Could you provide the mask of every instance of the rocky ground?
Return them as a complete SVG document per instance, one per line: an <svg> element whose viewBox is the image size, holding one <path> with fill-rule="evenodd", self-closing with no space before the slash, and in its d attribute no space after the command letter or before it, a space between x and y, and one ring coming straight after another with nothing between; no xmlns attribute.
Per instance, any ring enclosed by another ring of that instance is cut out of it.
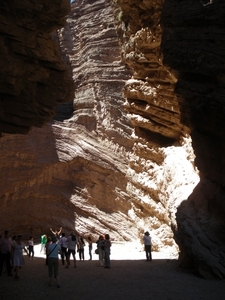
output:
<svg viewBox="0 0 225 300"><path fill-rule="evenodd" d="M25 254L26 265L20 271L20 279L9 278L6 274L2 274L0 281L0 300L22 300L57 299L78 300L83 299L87 300L91 299L108 300L132 299L177 300L206 300L210 299L219 300L224 299L225 289L224 281L205 280L184 272L178 266L177 259L172 257L170 253L157 253L153 252L153 262L146 262L144 253L141 245L139 246L130 243L125 245L121 244L112 246L111 263L111 269L105 269L98 266L98 256L93 253L93 260L89 261L88 251L86 246L85 261L77 261L77 268L72 268L67 269L60 264L59 274L61 287L57 288L55 281L52 287L48 287L48 273L45 264L44 255L40 253L39 245L35 247L36 256L34 261L30 261Z"/></svg>

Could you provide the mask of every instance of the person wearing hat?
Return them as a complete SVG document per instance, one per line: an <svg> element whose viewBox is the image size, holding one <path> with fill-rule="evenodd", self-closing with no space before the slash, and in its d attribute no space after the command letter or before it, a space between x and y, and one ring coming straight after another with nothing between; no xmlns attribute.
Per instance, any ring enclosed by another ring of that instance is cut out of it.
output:
<svg viewBox="0 0 225 300"><path fill-rule="evenodd" d="M151 248L151 237L148 231L146 231L144 235L143 240L145 248L146 256L147 261L152 261Z"/></svg>

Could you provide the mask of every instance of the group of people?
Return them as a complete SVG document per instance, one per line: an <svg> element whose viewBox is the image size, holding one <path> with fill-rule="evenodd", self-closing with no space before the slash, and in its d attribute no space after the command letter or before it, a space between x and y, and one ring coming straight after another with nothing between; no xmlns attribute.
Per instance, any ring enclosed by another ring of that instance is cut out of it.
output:
<svg viewBox="0 0 225 300"><path fill-rule="evenodd" d="M98 241L96 242L97 244L97 249L96 253L100 256L99 257L100 266L104 266L106 268L110 268L110 255L111 243L109 234L104 235L106 236L100 235Z"/></svg>
<svg viewBox="0 0 225 300"><path fill-rule="evenodd" d="M56 279L58 288L59 286L60 288L58 271L59 265L59 253L61 256L62 265L67 265L64 267L69 268L70 264L70 258L72 254L75 269L76 267L76 249L79 254L79 259L84 261L84 251L85 243L83 238L80 235L76 235L73 231L68 237L62 231L62 226L59 231L53 231L50 227L50 230L53 235L52 237L45 235L45 234L41 236L41 246L40 253L45 249L46 257L46 264L48 265L49 285L50 287L52 283L53 274ZM4 235L0 239L0 277L2 273L4 264L5 263L8 276L12 277L12 269L14 270L16 279L19 279L19 270L25 263L23 256L23 251L25 251L31 260L34 259L34 241L32 235L29 239L26 247L21 235L11 238L8 230L5 230ZM104 266L106 268L110 268L110 257L111 243L109 233L104 235L100 235L96 243L97 248L95 251L99 256L99 262L100 266ZM146 255L146 261L152 261L151 248L151 237L148 231L144 235L143 239ZM93 239L90 234L87 239L89 251L89 260L92 260Z"/></svg>
<svg viewBox="0 0 225 300"><path fill-rule="evenodd" d="M61 247L61 254L62 264L64 265L67 260L68 257L72 254L74 258L74 261L76 261L75 255L76 249L77 247L77 253L78 251L80 260L84 260L85 259L84 254L84 249L85 243L82 237L78 235L78 238L73 231L70 235L70 236L66 237L65 233L61 233L62 229L61 227L59 231L53 231L50 227L50 230L55 238L57 242ZM47 255L48 246L52 243L52 238L51 236L47 237L47 235L42 235L41 238L41 247L40 252L43 252L44 249ZM88 238L89 252L90 260L92 260L92 239L90 235Z"/></svg>
<svg viewBox="0 0 225 300"><path fill-rule="evenodd" d="M54 237L48 237L45 235L41 235L41 252L45 246L46 256L46 264L48 265L49 283L50 287L52 284L53 273L56 279L57 283L57 287L60 287L59 280L59 261L58 256L61 255L62 266L66 264L65 268L69 268L71 253L73 258L74 264L74 268L76 268L76 249L79 254L79 259L84 261L84 251L85 243L83 238L79 235L76 236L73 231L67 238L61 227L59 231L53 231L50 227L50 230ZM105 265L105 268L110 268L110 251L111 243L110 238L108 233L104 236L101 235L96 243L99 251L99 256L100 266ZM93 239L89 235L87 239L89 251L89 260L92 260Z"/></svg>
<svg viewBox="0 0 225 300"><path fill-rule="evenodd" d="M15 236L11 238L8 230L5 230L3 235L0 240L0 275L1 277L4 265L5 263L6 267L6 271L8 276L11 277L13 276L12 272L12 268L14 270L16 279L19 279L19 269L21 269L21 266L25 264L24 258L23 255L23 250L28 254L26 255L32 256L32 245L30 243L28 246L28 251L27 249L23 241L22 242L22 237L21 235ZM29 241L32 241L31 237Z"/></svg>

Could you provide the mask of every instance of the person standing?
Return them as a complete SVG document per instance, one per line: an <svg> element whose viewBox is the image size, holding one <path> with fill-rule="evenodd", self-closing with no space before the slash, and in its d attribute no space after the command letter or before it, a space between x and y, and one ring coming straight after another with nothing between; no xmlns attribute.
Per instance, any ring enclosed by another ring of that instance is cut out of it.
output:
<svg viewBox="0 0 225 300"><path fill-rule="evenodd" d="M105 241L103 235L100 235L98 241L95 243L97 243L97 247L99 251L99 258L100 266L104 266L105 253L105 249L104 247Z"/></svg>
<svg viewBox="0 0 225 300"><path fill-rule="evenodd" d="M76 258L75 253L76 255L76 250L77 240L75 235L73 231L69 237L68 236L67 243L68 250L67 255L67 264L66 268L69 268L70 262L70 255L72 254L74 261L74 268L76 268Z"/></svg>
<svg viewBox="0 0 225 300"><path fill-rule="evenodd" d="M47 241L47 237L44 233L44 235L41 235L41 245L40 254L45 248L45 246Z"/></svg>
<svg viewBox="0 0 225 300"><path fill-rule="evenodd" d="M67 238L65 237L65 233L62 233L62 237L60 239L58 243L61 247L61 255L62 265L66 264L65 263L65 261L67 253Z"/></svg>
<svg viewBox="0 0 225 300"><path fill-rule="evenodd" d="M89 255L90 259L88 260L92 260L92 239L90 235L88 238Z"/></svg>
<svg viewBox="0 0 225 300"><path fill-rule="evenodd" d="M30 258L31 261L31 259L34 260L34 243L32 235L28 241L28 253L30 254L28 254Z"/></svg>
<svg viewBox="0 0 225 300"><path fill-rule="evenodd" d="M22 265L25 265L25 261L23 255L23 250L28 254L27 250L25 246L25 245L22 240L22 236L20 234L17 239L13 243L12 247L13 253L13 264L15 272L15 278L18 279L19 279L19 267L20 269Z"/></svg>
<svg viewBox="0 0 225 300"><path fill-rule="evenodd" d="M152 261L151 248L151 237L148 231L146 231L143 238L144 245L146 254L146 260L148 261Z"/></svg>
<svg viewBox="0 0 225 300"><path fill-rule="evenodd" d="M78 246L77 244L78 248L79 256L80 260L83 260L84 262L84 248L85 244L83 239L80 235L78 241Z"/></svg>
<svg viewBox="0 0 225 300"><path fill-rule="evenodd" d="M110 255L111 243L109 234L106 234L105 237L105 246L104 244L105 250L105 268L110 268Z"/></svg>
<svg viewBox="0 0 225 300"><path fill-rule="evenodd" d="M53 285L52 284L52 280L53 274L54 271L54 276L56 279L58 288L60 287L59 280L59 275L58 271L59 265L58 254L60 253L61 255L61 247L57 243L56 244L57 240L55 236L52 238L52 242L53 243L49 244L47 252L48 260L48 266L49 282L49 286Z"/></svg>
<svg viewBox="0 0 225 300"><path fill-rule="evenodd" d="M12 240L10 236L9 235L9 231L7 230L5 230L4 235L0 240L0 275L1 277L2 273L4 262L6 262L7 273L11 278L12 274L12 270L11 272L12 267L11 266L11 260L12 244Z"/></svg>

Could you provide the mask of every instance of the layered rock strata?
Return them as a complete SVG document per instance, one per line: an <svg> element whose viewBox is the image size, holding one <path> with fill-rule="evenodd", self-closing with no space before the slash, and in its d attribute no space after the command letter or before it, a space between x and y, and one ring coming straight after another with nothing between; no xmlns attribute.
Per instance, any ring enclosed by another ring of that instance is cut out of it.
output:
<svg viewBox="0 0 225 300"><path fill-rule="evenodd" d="M8 218L2 217L2 227L10 229L12 233L21 232L26 235L29 230L37 237L43 232L49 232L49 227L56 227L61 225L67 233L75 229L81 234L89 234L90 232L96 236L107 231L113 232L112 237L122 240L132 238L128 228L133 226L133 221L127 218L127 196L124 192L128 181L124 179L128 163L128 154L133 145L131 137L132 131L131 124L123 112L122 106L124 99L122 93L122 88L130 75L129 71L121 62L120 52L116 32L113 26L113 13L109 2L102 2L91 3L82 1L72 5L72 12L68 19L68 25L55 36L61 45L62 54L73 74L76 92L72 105L70 103L57 108L58 114L53 122L41 129L32 129L27 137L21 135L15 136L4 135L1 140L3 150L1 157L2 178L1 185L1 211ZM14 203L20 203L20 198L26 208L26 219L16 212L22 208ZM11 165L8 169L5 157L11 156ZM138 228L132 235L137 236Z"/></svg>
<svg viewBox="0 0 225 300"><path fill-rule="evenodd" d="M75 189L71 198L75 205L76 217L76 230L88 233L87 229L91 227L92 232L101 232L108 228L113 238L129 240L141 238L145 228L151 228L154 239L153 250L159 250L165 247L170 247L176 252L171 225L177 203L186 198L198 181L198 177L193 167L193 155L188 138L185 138L184 129L177 116L173 119L174 132L173 137L169 136L169 122L165 120L165 109L159 116L164 124L165 135L159 136L154 132L159 143L152 142L153 138L146 138L143 133L138 135L138 129L133 121L130 113L127 117L124 109L128 106L122 94L122 88L129 85L131 78L130 72L122 65L116 32L114 26L113 12L109 1L79 1L72 5L72 11L68 19L67 26L59 33L59 40L64 56L69 63L71 67L76 88L73 117L69 121L75 133L78 128L83 132L79 137L89 141L83 149L89 153L88 158L85 153L79 154L83 157L78 173L74 175L75 181L79 189ZM143 89L142 96L146 98L149 103L153 102L151 93ZM170 161L176 158L177 163L172 173L169 169ZM97 164L98 173L92 161L96 161L95 155L99 156ZM89 143L96 145L96 154L90 148ZM63 145L59 151L61 157L65 156ZM175 148L171 145L177 140L180 147ZM176 191L171 193L175 183L179 187ZM168 152L164 149L164 145L171 146ZM179 168L180 178L174 176ZM176 101L172 101L168 106L176 105ZM171 113L172 116L179 113L178 108L176 113ZM112 159L116 152L117 160ZM108 173L110 181L104 176ZM137 133L133 133L133 128L137 129ZM163 193L158 192L159 185ZM78 156L70 151L72 156ZM141 111L138 118L142 118ZM111 175L111 168L115 169ZM167 184L171 181L171 187ZM182 192L181 186L185 186ZM129 78L128 83L124 82Z"/></svg>
<svg viewBox="0 0 225 300"><path fill-rule="evenodd" d="M1 67L0 84L0 132L11 133L27 133L33 125L40 127L52 118L56 105L73 99L74 86L69 70L61 57L58 46L53 40L51 36L52 32L60 28L65 24L66 16L70 10L70 4L69 0L61 0L56 2L39 0L37 1L23 0L25 1L1 1L0 6L0 63Z"/></svg>
<svg viewBox="0 0 225 300"><path fill-rule="evenodd" d="M67 233L74 229L85 236L91 232L95 238L101 233L109 232L114 240L139 240L146 229L151 231L154 251L167 248L177 251L173 234L181 250L180 261L182 266L191 266L205 277L224 277L223 224L223 135L222 100L219 96L223 88L223 68L215 64L210 68L213 57L208 52L202 57L197 50L202 44L194 43L195 30L185 31L192 23L192 28L208 28L210 38L212 32L220 33L223 26L222 18L224 6L221 1L211 4L200 2L194 5L192 1L144 1L140 3L133 1L80 1L74 1L66 26L55 35L61 47L61 52L71 71L76 89L73 101L57 108L58 116L42 129L34 129L26 136L4 135L1 141L1 210L2 230L7 227L14 233L39 235L47 232L49 228L62 226ZM220 48L205 42L211 52L220 54ZM206 20L216 20L217 27L210 26ZM206 35L201 33L197 38L207 41ZM201 179L200 183L195 163L200 171ZM26 209L25 216L21 215L21 208ZM193 154L192 144L197 158ZM122 62L120 55L122 48Z"/></svg>
<svg viewBox="0 0 225 300"><path fill-rule="evenodd" d="M176 208L182 200L186 199L198 182L198 177L193 165L194 156L192 152L190 141L185 128L179 120L180 113L174 91L175 80L169 71L159 61L158 66L164 76L161 80L157 69L157 63L150 64L160 47L152 47L152 41L147 30L140 27L139 35L132 40L135 46L131 53L124 51L130 70L121 61L121 50L114 24L118 27L118 17L112 14L118 10L108 1L77 1L72 4L72 10L67 21L67 25L53 37L60 43L61 52L71 71L76 89L74 101L57 108L58 114L54 120L42 129L33 129L26 137L4 135L1 141L4 150L1 162L3 179L1 189L1 204L7 218L2 218L2 226L15 233L19 231L24 234L31 233L37 236L44 232L48 232L50 227L62 226L65 231L76 230L85 237L91 232L96 238L101 233L109 232L113 240L141 240L144 230L151 230L153 241L153 250L169 249L176 254L177 250L170 225L175 222ZM144 65L143 58L134 64L132 58L138 54L138 47L149 55ZM26 210L26 219L19 214L21 199ZM9 168L5 159L9 155L11 163ZM133 64L140 70L131 77L134 71ZM128 40L125 49L133 49ZM123 87L128 100L123 97ZM155 49L152 54L148 47ZM148 72L144 69L148 64ZM153 72L157 77L152 77Z"/></svg>
<svg viewBox="0 0 225 300"><path fill-rule="evenodd" d="M224 45L224 15L225 7L223 1L182 1L145 1L141 2L119 0L117 8L118 31L123 47L123 58L130 65L134 72L133 79L125 88L125 93L127 97L127 106L139 137L144 133L144 139L150 138L150 144L159 144L165 142L165 137L178 141L180 135L191 132L192 144L196 155L195 164L200 171L201 181L188 198L178 208L175 222L172 222L176 240L181 250L180 259L181 266L191 268L204 277L209 278L213 277L224 278L225 273L224 256L224 240L222 232L224 231L224 177L223 130L224 126L223 107L224 79L224 57L222 53ZM151 95L151 101L144 95L143 90ZM154 143L154 136L158 137ZM166 108L166 114L162 113ZM161 95L163 100L159 101Z"/></svg>

